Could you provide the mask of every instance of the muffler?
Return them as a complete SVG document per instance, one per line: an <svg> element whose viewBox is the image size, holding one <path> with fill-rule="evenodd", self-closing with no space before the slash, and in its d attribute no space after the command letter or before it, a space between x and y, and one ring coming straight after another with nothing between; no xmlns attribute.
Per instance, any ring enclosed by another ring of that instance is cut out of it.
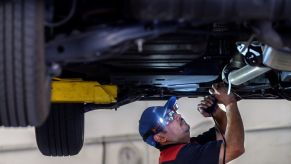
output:
<svg viewBox="0 0 291 164"><path fill-rule="evenodd" d="M246 66L243 67L237 70L235 70L229 73L228 76L228 83L231 83L233 85L240 85L263 74L272 69L267 67L262 67L246 65Z"/></svg>
<svg viewBox="0 0 291 164"><path fill-rule="evenodd" d="M262 63L258 66L252 66L248 65L244 66L243 67L236 70L230 72L227 77L227 81L229 84L236 85L240 85L263 74L267 72L272 69L274 69L284 71L291 71L291 51L285 50L280 49L280 50L273 48L269 46L265 46L263 49L262 58Z"/></svg>
<svg viewBox="0 0 291 164"><path fill-rule="evenodd" d="M266 46L263 53L263 64L274 69L284 71L291 71L291 51L289 50L280 49L280 50L272 48L273 47Z"/></svg>
<svg viewBox="0 0 291 164"><path fill-rule="evenodd" d="M236 85L240 85L263 74L267 72L272 69L274 69L284 71L291 71L291 52L290 50L286 50L280 49L280 50L273 48L269 46L265 46L263 49L262 58L262 64L258 66L254 66L246 65L241 68L232 71L228 74L227 79L226 79L229 84Z"/></svg>

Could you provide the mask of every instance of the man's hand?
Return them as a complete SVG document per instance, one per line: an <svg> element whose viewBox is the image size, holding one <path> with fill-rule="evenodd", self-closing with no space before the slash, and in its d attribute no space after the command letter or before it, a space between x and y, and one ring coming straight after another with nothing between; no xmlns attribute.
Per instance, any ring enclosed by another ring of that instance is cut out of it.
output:
<svg viewBox="0 0 291 164"><path fill-rule="evenodd" d="M232 103L236 103L237 100L236 99L235 95L233 93L227 94L227 89L224 85L223 83L217 83L212 85L212 89L209 90L210 93L215 96L215 98L219 101L217 102L221 103L226 106Z"/></svg>
<svg viewBox="0 0 291 164"><path fill-rule="evenodd" d="M236 101L237 102L235 95L233 93L227 94L227 89L223 83L213 84L212 88L208 91L213 95L214 95L218 102L224 104L226 108L226 121L225 119L222 119L225 121L219 121L222 123L218 123L224 128L225 126L224 137L225 135L226 147L222 146L221 144L220 155L220 164L223 164L223 160L225 155L225 162L227 163L243 154L245 150L244 147L244 129L241 117L238 108ZM219 118L225 118L225 117L216 117L217 119ZM223 153L226 148L226 154Z"/></svg>
<svg viewBox="0 0 291 164"><path fill-rule="evenodd" d="M198 106L197 110L205 117L210 117L211 115L209 113L205 112L205 108L206 109L212 106L214 102L214 97L212 96L205 96L203 100L200 101L200 105L199 103ZM218 107L217 104L213 113L215 113Z"/></svg>
<svg viewBox="0 0 291 164"><path fill-rule="evenodd" d="M215 119L219 125L219 127L218 127L223 134L225 133L225 132L227 121L225 112L217 105L215 107L214 113L213 111L212 115ZM214 96L207 96L202 100L201 101L199 105L198 103L198 111L205 117L211 117L211 115L209 113L205 112L205 109L212 106L215 100ZM216 134L216 139L218 140L222 140L222 136L218 131Z"/></svg>

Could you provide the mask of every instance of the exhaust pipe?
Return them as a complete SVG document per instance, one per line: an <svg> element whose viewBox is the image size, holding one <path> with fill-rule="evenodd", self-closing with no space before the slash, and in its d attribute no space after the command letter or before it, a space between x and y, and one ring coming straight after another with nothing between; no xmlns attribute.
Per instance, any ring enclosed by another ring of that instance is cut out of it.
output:
<svg viewBox="0 0 291 164"><path fill-rule="evenodd" d="M231 83L233 85L240 85L263 74L272 69L267 67L262 67L246 65L246 66L243 67L237 70L235 70L229 73L228 78L228 83Z"/></svg>
<svg viewBox="0 0 291 164"><path fill-rule="evenodd" d="M271 47L267 46L266 46L264 51L263 54L263 64L274 69L278 70L287 71L291 71L291 52L290 50L280 49L275 49Z"/></svg>
<svg viewBox="0 0 291 164"><path fill-rule="evenodd" d="M280 70L291 71L291 64L290 66L291 60L291 51L285 50L280 49L282 50L275 49L269 46L265 46L262 54L263 60L262 64L268 67L260 66L253 66L247 65L239 69L232 71L228 74L228 83L234 85L240 85L263 74L267 72L273 68L274 69Z"/></svg>

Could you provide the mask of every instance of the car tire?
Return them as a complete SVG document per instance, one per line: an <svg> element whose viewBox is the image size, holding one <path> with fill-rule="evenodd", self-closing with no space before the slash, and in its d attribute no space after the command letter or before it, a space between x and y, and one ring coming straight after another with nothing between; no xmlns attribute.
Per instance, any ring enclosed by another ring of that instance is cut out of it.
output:
<svg viewBox="0 0 291 164"><path fill-rule="evenodd" d="M49 78L46 73L44 49L44 33L43 16L44 6L42 0L1 0L0 5L0 124L8 127L29 126L27 125L36 126L41 125L47 117L49 112Z"/></svg>
<svg viewBox="0 0 291 164"><path fill-rule="evenodd" d="M51 109L51 114L43 125L35 128L36 139L38 147L40 151L43 155L50 156L69 156L78 154L81 149L83 145L84 139L84 115L83 104L52 104Z"/></svg>

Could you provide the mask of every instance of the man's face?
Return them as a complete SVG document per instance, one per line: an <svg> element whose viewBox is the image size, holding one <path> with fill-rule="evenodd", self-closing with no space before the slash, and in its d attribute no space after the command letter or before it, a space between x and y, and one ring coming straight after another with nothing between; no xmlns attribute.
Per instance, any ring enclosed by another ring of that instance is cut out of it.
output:
<svg viewBox="0 0 291 164"><path fill-rule="evenodd" d="M164 132L162 132L165 136L167 138L168 142L175 143L186 143L190 141L190 127L181 116L181 115L176 113L175 115L174 113L174 120L172 121L165 127Z"/></svg>

